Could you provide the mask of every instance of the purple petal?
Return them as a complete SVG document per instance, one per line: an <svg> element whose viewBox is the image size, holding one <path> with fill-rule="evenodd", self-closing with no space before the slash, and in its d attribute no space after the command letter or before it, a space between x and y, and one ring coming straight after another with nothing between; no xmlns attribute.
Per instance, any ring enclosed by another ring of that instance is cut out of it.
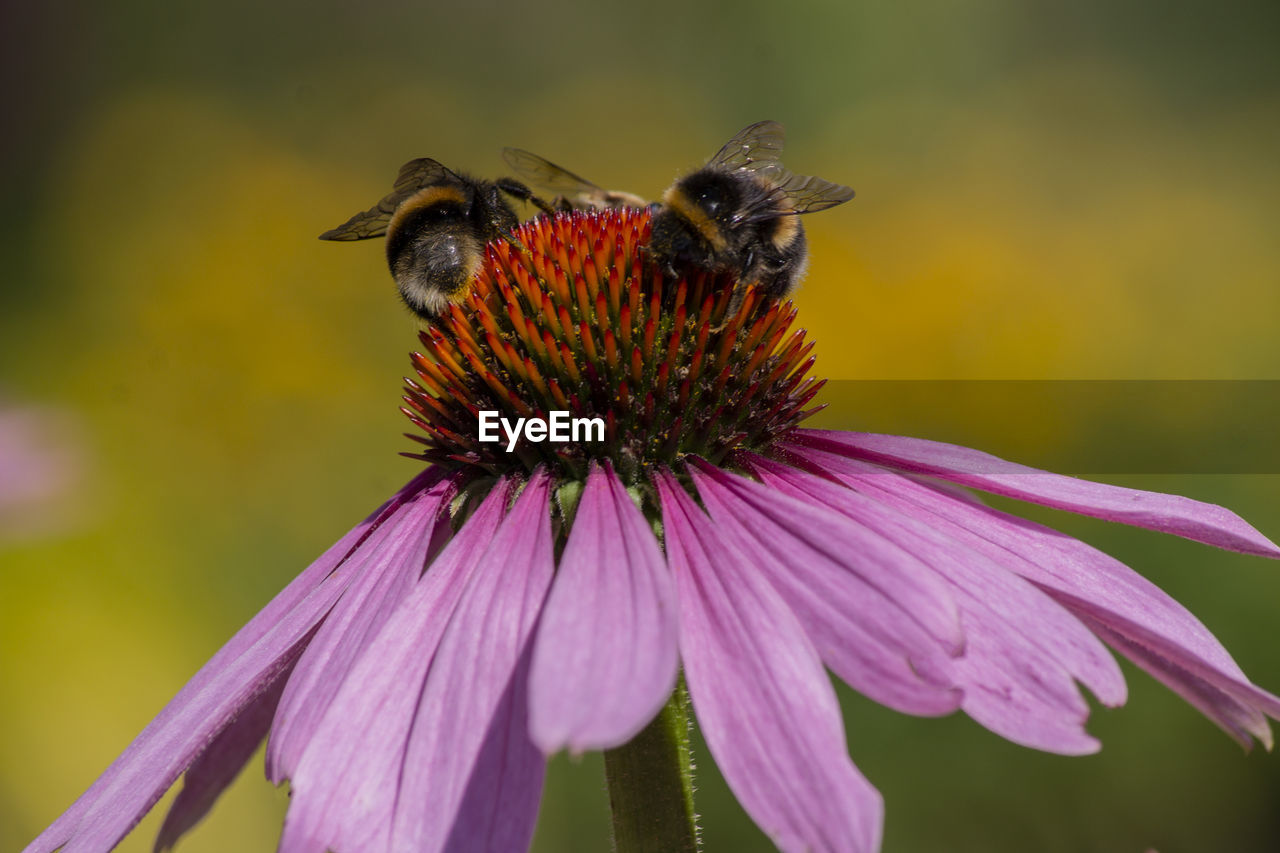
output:
<svg viewBox="0 0 1280 853"><path fill-rule="evenodd" d="M917 519L920 513L903 512L889 504L780 463L753 457L752 462L768 483L782 489L797 490L844 513L911 552L950 582L965 618L966 653L952 663L953 678L964 688L963 709L974 719L1010 740L1032 747L1069 754L1097 751L1098 743L1082 731L1090 709L1075 687L1075 678L1088 686L1105 705L1119 705L1127 695L1121 671L1100 641L1070 613L1031 584L966 544Z"/></svg>
<svg viewBox="0 0 1280 853"><path fill-rule="evenodd" d="M1077 540L1037 524L989 508L955 500L929 486L860 461L799 447L791 449L847 483L907 512L927 514L928 522L1029 580L1075 614L1108 643L1184 697L1247 746L1249 733L1269 744L1270 732L1258 710L1280 717L1280 700L1252 685L1221 644L1189 611L1145 578L1113 558Z"/></svg>
<svg viewBox="0 0 1280 853"><path fill-rule="evenodd" d="M26 848L26 853L41 853L61 847L64 853L110 849L139 821L196 756L246 707L294 663L316 627L390 529L423 490L439 481L441 475L427 470L318 559L234 636L182 689L71 808Z"/></svg>
<svg viewBox="0 0 1280 853"><path fill-rule="evenodd" d="M281 851L385 851L388 845L406 747L426 678L440 639L476 567L488 550L503 515L509 492L507 482L498 482L354 664L305 749L292 776L292 797L280 846Z"/></svg>
<svg viewBox="0 0 1280 853"><path fill-rule="evenodd" d="M534 740L548 755L566 746L573 752L611 748L626 743L657 714L675 687L678 659L673 581L651 528L612 469L593 467L585 486L542 618L535 644L530 681L531 731Z"/></svg>
<svg viewBox="0 0 1280 853"><path fill-rule="evenodd" d="M431 488L418 503L419 509L405 516L401 531L379 549L332 610L300 658L280 700L267 751L266 764L268 779L277 784L291 774L341 683L360 654L420 577L428 559L452 535L446 506L456 490L452 482L444 481Z"/></svg>
<svg viewBox="0 0 1280 853"><path fill-rule="evenodd" d="M770 488L708 467L692 469L693 479L712 518L751 553L760 553L759 568L799 618L827 664L846 682L872 699L904 712L925 715L946 714L958 708L960 697L946 674L950 655L959 653L963 643L958 612L945 582L906 551L813 501L801 501Z"/></svg>
<svg viewBox="0 0 1280 853"><path fill-rule="evenodd" d="M523 672L519 664L529 642L555 569L549 514L549 477L541 470L531 478L482 559L449 622L432 663L405 753L399 794L392 824L390 850L439 851L447 840L477 766L489 726L499 719L502 699ZM511 770L524 775L513 783L540 789L544 762L536 761L536 779L527 762ZM469 829L483 835L491 828L475 826ZM527 681L520 681L514 689L527 689ZM531 819L529 815L522 809L518 817Z"/></svg>
<svg viewBox="0 0 1280 853"><path fill-rule="evenodd" d="M796 430L790 435L797 443L907 471L929 475L982 490L1077 513L1177 535L1225 549L1269 557L1280 557L1280 548L1228 509L1183 497L1095 483L1019 465L979 451L955 445L899 436L840 431Z"/></svg>
<svg viewBox="0 0 1280 853"><path fill-rule="evenodd" d="M538 813L546 764L544 756L531 739L528 711L528 646L491 722L444 848L451 853L525 851L531 844Z"/></svg>
<svg viewBox="0 0 1280 853"><path fill-rule="evenodd" d="M169 849L207 814L223 791L232 783L266 736L285 684L291 673L292 669L280 673L273 685L251 702L208 746L185 772L182 787L171 804L154 844L156 853Z"/></svg>
<svg viewBox="0 0 1280 853"><path fill-rule="evenodd" d="M869 853L879 848L884 808L879 794L859 773L848 756L838 703L814 647L790 608L756 569L756 564L701 512L669 472L662 471L655 479L661 500L668 558L676 581L680 616L680 650L697 719L718 766L742 806L782 850L859 851Z"/></svg>
<svg viewBox="0 0 1280 853"><path fill-rule="evenodd" d="M1172 690L1215 723L1247 750L1252 746L1252 737L1258 738L1269 751L1272 745L1271 733L1265 717L1254 707L1239 701L1207 680L1180 667L1168 658L1134 641L1104 624L1087 618L1086 622L1105 640L1136 664ZM1258 690L1259 697L1254 703L1265 702L1269 707L1269 713L1276 714L1277 698Z"/></svg>

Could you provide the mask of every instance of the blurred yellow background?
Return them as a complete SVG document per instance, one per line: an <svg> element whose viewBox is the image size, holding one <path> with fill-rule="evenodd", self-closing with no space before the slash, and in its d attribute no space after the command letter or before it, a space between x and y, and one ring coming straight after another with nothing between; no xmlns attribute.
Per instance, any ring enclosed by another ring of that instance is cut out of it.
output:
<svg viewBox="0 0 1280 853"><path fill-rule="evenodd" d="M856 187L854 202L808 219L813 265L797 300L820 357L816 372L841 380L1280 380L1280 8L1271 2L857 3L438 3L95 3L6 4L0 26L6 110L0 271L0 408L45 413L70 475L57 498L42 497L39 524L0 525L0 846L17 850L69 805L209 655L298 570L414 473L397 404L416 325L397 300L378 244L323 244L315 236L382 197L401 162L423 154L485 176L502 171L501 146L527 147L600 183L653 197L750 121L775 117L789 128L788 166ZM1102 754L1069 760L1010 746L961 717L915 721L845 693L851 755L887 797L886 851L1280 850L1280 757L1241 751L1178 699L1132 668L1130 706L1094 715ZM1170 590L1205 620L1261 685L1280 690L1280 566L1039 511L1030 514L1108 549ZM851 414L835 389L833 424L882 424L923 437L984 436L984 448L1051 465L1059 449L1109 440L1111 411L1073 407L1029 433L977 406L958 427L916 400ZM536 844L540 851L608 850L607 807L599 758L553 761ZM1176 464L1110 479L1229 504L1274 539L1280 537L1280 469L1267 465L1219 476ZM181 851L272 848L288 796L264 783L256 760ZM700 804L708 850L769 850L699 749ZM1271 444L1275 423L1225 405L1185 416ZM167 799L120 848L148 851ZM1126 433L1107 452L1140 451L1144 435ZM1215 451L1188 441L1187 460Z"/></svg>

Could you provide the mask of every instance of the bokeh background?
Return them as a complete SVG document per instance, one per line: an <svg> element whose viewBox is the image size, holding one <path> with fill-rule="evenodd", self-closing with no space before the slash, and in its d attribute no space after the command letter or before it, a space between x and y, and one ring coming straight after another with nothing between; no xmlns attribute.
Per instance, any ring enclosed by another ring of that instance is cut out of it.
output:
<svg viewBox="0 0 1280 853"><path fill-rule="evenodd" d="M1280 370L1280 7L1273 3L1082 0L1078 2L724 3L366 3L327 1L3 4L0 275L0 448L10 455L0 516L0 850L18 849L72 801L214 650L296 572L414 473L396 404L416 326L397 301L377 244L323 244L314 237L382 196L401 162L423 154L484 175L499 172L502 145L524 146L602 183L652 196L749 122L774 117L788 125L790 166L857 187L855 202L809 219L813 266L797 302L833 386L826 423L961 441L1031 462L1231 505L1273 538L1280 536L1280 485L1273 432ZM1093 715L1102 753L1070 760L1011 746L963 718L907 719L844 691L851 754L887 799L886 851L1269 851L1280 849L1280 756L1242 751L1178 699L1132 668L1129 706ZM1190 605L1262 685L1280 689L1280 566L1154 535L1041 511L1029 512L1122 557ZM552 762L537 838L538 851L608 850L608 819L599 756ZM273 847L288 795L265 784L257 760L180 850L265 850ZM699 748L700 805L708 850L769 850ZM120 848L148 851L166 800ZM1177 380L1097 395L1112 380ZM1158 407L1143 402L1153 387L1184 394Z"/></svg>

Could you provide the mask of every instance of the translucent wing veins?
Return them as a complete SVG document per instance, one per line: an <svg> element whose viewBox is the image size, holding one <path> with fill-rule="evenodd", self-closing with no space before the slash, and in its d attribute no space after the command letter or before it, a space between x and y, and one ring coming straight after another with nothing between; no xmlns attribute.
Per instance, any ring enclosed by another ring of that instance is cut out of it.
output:
<svg viewBox="0 0 1280 853"><path fill-rule="evenodd" d="M758 170L764 166L778 161L785 142L785 133L782 125L776 121L767 120L752 124L742 130L719 150L711 159L708 165L723 167L729 169L747 169Z"/></svg>
<svg viewBox="0 0 1280 853"><path fill-rule="evenodd" d="M526 150L508 147L503 149L504 160L518 173L534 184L567 195L594 191L602 193L602 188L586 179Z"/></svg>
<svg viewBox="0 0 1280 853"><path fill-rule="evenodd" d="M384 197L372 208L354 215L345 223L320 235L321 240L352 241L383 236L395 211L403 201L422 189L447 179L458 180L457 175L432 158L419 158L405 163L400 169L391 193Z"/></svg>

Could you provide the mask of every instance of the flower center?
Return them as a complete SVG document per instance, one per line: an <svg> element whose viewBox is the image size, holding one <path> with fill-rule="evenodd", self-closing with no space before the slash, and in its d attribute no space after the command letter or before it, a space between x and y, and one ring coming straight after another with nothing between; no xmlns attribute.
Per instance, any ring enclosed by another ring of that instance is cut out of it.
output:
<svg viewBox="0 0 1280 853"><path fill-rule="evenodd" d="M789 331L796 312L790 301L768 299L728 275L692 271L676 281L666 277L648 260L649 210L621 208L541 217L521 225L514 234L522 246L505 240L491 243L469 294L419 334L425 351L411 356L419 381L407 380L404 412L426 435L409 435L425 447L411 457L452 468L474 468L477 475L501 475L544 465L560 480L584 480L590 460L609 460L627 485L645 481L651 465L677 466L690 453L720 465L736 449L762 450L814 410L804 410L824 382L805 376L814 362L803 329ZM507 429L522 419L549 422L557 411L569 419L601 419L599 431L585 427L575 441L535 440L525 431L512 438Z"/></svg>

